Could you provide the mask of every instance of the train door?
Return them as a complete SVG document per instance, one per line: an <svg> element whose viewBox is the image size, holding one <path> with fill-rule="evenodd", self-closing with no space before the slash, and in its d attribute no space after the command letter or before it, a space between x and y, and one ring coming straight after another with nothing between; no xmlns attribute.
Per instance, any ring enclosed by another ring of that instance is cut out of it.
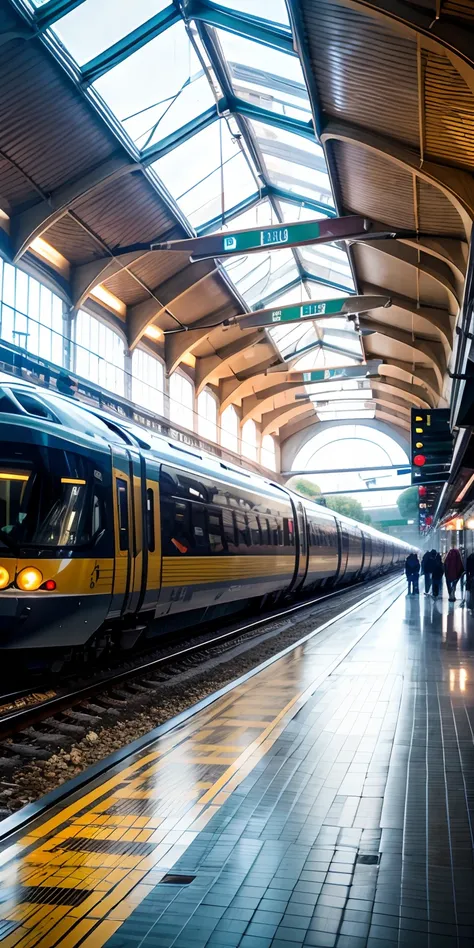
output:
<svg viewBox="0 0 474 948"><path fill-rule="evenodd" d="M338 534L339 558L339 568L337 578L337 582L343 581L346 573L349 553L349 537L347 529L341 522L336 519L337 530Z"/></svg>
<svg viewBox="0 0 474 948"><path fill-rule="evenodd" d="M297 542L296 552L297 560L295 567L294 583L293 587L295 591L301 588L305 580L308 568L308 544L307 535L308 529L305 509L301 501L292 498L292 502L294 510L295 521L297 528L296 532Z"/></svg>
<svg viewBox="0 0 474 948"><path fill-rule="evenodd" d="M156 610L161 586L161 529L159 483L159 476L160 468L158 463L149 458L141 459L144 466L143 484L144 488L144 498L143 503L145 514L144 545L144 557L146 561L146 581L142 607L143 611Z"/></svg>
<svg viewBox="0 0 474 948"><path fill-rule="evenodd" d="M363 575L367 576L371 568L372 552L372 538L371 534L366 533L364 536L364 562Z"/></svg>
<svg viewBox="0 0 474 948"><path fill-rule="evenodd" d="M113 455L114 526L115 530L115 561L112 612L116 616L122 616L138 611L145 582L143 550L143 525L142 478L140 460L138 453L113 446Z"/></svg>

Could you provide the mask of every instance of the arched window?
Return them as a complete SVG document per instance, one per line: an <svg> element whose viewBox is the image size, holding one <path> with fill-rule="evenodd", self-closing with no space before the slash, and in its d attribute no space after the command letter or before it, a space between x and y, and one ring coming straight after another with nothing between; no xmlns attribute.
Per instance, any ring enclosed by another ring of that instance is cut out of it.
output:
<svg viewBox="0 0 474 948"><path fill-rule="evenodd" d="M202 437L215 442L217 441L217 399L209 390L205 390L200 393L197 400L198 410L198 432Z"/></svg>
<svg viewBox="0 0 474 948"><path fill-rule="evenodd" d="M234 406L230 404L222 413L220 417L220 439L221 445L231 451L238 452L239 424L239 420L238 415Z"/></svg>
<svg viewBox="0 0 474 948"><path fill-rule="evenodd" d="M140 346L133 351L132 360L132 401L160 415L164 415L164 370L162 362Z"/></svg>
<svg viewBox="0 0 474 948"><path fill-rule="evenodd" d="M241 444L242 455L252 460L257 460L257 430L255 422L250 418L242 427L241 433L242 445Z"/></svg>
<svg viewBox="0 0 474 948"><path fill-rule="evenodd" d="M194 387L191 381L179 372L174 372L170 378L170 419L175 423L194 431Z"/></svg>
<svg viewBox="0 0 474 948"><path fill-rule="evenodd" d="M64 365L63 304L61 298L20 269L0 260L0 334L2 339L58 365Z"/></svg>
<svg viewBox="0 0 474 948"><path fill-rule="evenodd" d="M262 438L261 453L261 463L267 468L274 471L276 470L276 447L274 437L268 434Z"/></svg>
<svg viewBox="0 0 474 948"><path fill-rule="evenodd" d="M121 336L112 328L81 309L76 316L74 335L74 352L75 356L74 367L75 373L121 396L125 395L124 342Z"/></svg>

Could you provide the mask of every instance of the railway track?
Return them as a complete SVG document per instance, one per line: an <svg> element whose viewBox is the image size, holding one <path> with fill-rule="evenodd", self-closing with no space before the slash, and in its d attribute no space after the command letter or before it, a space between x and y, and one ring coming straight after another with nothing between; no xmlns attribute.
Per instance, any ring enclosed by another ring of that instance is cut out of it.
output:
<svg viewBox="0 0 474 948"><path fill-rule="evenodd" d="M350 607L361 600L361 588L370 595L388 582L386 576L369 584L362 583L274 611L251 621L234 624L232 628L190 638L164 649L143 661L101 672L87 680L72 679L55 688L40 693L18 690L0 698L0 817L9 815L8 802L9 788L14 786L14 775L28 763L46 761L62 749L67 752L75 743L87 738L97 740L97 730L109 726L158 700L166 701L166 692L173 683L191 676L215 659L225 661L227 652L247 651L269 638L276 638L292 624L305 620L314 623L338 613L341 607ZM273 651L279 651L279 643Z"/></svg>

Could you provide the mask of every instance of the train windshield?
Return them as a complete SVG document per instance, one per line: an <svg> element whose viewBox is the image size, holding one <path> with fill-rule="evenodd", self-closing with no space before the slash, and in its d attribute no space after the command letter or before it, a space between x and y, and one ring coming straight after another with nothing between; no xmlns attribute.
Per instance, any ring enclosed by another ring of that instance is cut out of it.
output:
<svg viewBox="0 0 474 948"><path fill-rule="evenodd" d="M103 473L95 462L83 455L68 451L27 445L3 443L0 451L0 546L15 551L22 546L47 547L80 547L91 544L103 529Z"/></svg>

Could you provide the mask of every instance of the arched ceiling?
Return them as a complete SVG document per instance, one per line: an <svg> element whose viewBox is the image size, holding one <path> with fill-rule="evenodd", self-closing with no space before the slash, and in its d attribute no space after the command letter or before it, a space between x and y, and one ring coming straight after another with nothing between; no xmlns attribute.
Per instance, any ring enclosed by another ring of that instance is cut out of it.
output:
<svg viewBox="0 0 474 948"><path fill-rule="evenodd" d="M164 359L168 373L191 361L197 392L209 384L219 393L222 409L230 404L283 441L299 430L358 410L407 431L411 405L444 405L449 395L448 375L456 321L462 297L474 207L474 24L469 5L433 0L287 0L157 1L93 0L0 0L0 250L7 259L42 267L44 278L59 286L72 311L85 304L98 284L121 302L120 321L130 350L143 341ZM149 251L148 243L213 232L224 227L271 224L354 213L379 223L381 231L407 231L400 238L268 252L227 261L209 260L191 263L185 254ZM269 331L222 326L223 319L265 305L338 297L354 292L392 297L393 306L362 315L359 334L345 319ZM289 381L291 370L357 364L373 358L382 359L378 378L356 396L354 386L345 389L309 387ZM61 264L52 268L37 250L37 237L63 256Z"/></svg>

